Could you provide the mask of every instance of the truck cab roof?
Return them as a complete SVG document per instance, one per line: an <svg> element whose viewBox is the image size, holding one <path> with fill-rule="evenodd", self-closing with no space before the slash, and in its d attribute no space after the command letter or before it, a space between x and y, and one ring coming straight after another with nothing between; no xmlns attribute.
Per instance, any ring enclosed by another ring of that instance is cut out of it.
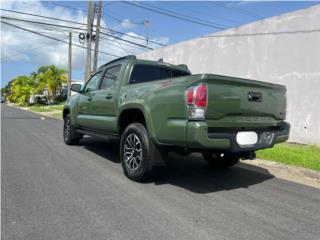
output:
<svg viewBox="0 0 320 240"><path fill-rule="evenodd" d="M146 60L140 59L136 59L138 58L134 55L129 55L119 58L115 59L101 66L100 66L98 70L101 70L110 65L114 65L118 63L125 62L125 61L128 62L128 61L135 65L137 64L152 65L161 66L165 67L170 68L181 71L186 72L190 75L191 73L187 66L188 65L183 64L175 65L164 62L162 58L157 61Z"/></svg>

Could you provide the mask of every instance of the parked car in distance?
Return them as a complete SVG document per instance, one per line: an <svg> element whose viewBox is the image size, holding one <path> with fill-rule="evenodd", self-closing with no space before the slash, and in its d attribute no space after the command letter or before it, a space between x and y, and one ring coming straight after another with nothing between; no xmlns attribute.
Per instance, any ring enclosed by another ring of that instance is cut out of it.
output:
<svg viewBox="0 0 320 240"><path fill-rule="evenodd" d="M41 104L43 105L48 104L48 96L45 94L38 94L30 96L29 100L29 104Z"/></svg>
<svg viewBox="0 0 320 240"><path fill-rule="evenodd" d="M79 93L69 98L63 110L64 125L63 136L66 145L77 144L83 135L89 135L99 137L115 137L120 139L120 160L125 174L130 180L141 181L150 176L154 165L163 163L168 152L172 151L185 154L199 151L210 166L226 168L232 166L241 159L253 159L257 149L269 148L288 139L290 125L285 122L286 108L286 88L280 85L251 80L211 74L191 74L186 65L174 65L165 63L161 60L155 61L140 60L133 56L126 56L112 61L102 66L98 70L87 82L83 88L78 84L72 84L72 90Z"/></svg>

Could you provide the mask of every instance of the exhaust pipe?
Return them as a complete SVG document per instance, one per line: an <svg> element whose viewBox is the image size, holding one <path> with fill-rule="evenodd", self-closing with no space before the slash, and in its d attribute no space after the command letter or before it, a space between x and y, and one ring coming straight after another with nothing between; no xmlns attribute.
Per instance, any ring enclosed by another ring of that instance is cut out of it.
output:
<svg viewBox="0 0 320 240"><path fill-rule="evenodd" d="M250 160L254 160L256 157L256 153L255 152L251 152L250 154L249 152L249 156L248 159Z"/></svg>

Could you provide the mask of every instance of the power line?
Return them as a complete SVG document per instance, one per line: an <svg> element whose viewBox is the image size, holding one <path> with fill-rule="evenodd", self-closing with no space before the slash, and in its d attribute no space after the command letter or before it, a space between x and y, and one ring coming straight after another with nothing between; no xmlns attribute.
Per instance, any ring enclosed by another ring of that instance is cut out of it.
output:
<svg viewBox="0 0 320 240"><path fill-rule="evenodd" d="M86 26L86 23L82 23L80 22L63 19L52 17L35 14L34 14L18 11L6 9L2 9L2 7L0 10L8 12L16 13L31 16L38 17L48 19L65 22ZM101 29L104 29L110 31L110 32L114 32L118 34L123 35L136 39L144 40L146 39L137 36L133 36L129 34L124 33L116 30L110 29L112 28L101 27ZM148 42L151 42L157 44L161 46L167 46L166 44L160 43L152 40ZM95 24L94 27L96 27ZM70 6L69 8L71 8ZM74 7L73 9L75 9Z"/></svg>
<svg viewBox="0 0 320 240"><path fill-rule="evenodd" d="M244 9L240 9L240 8L235 9L231 7L228 7L217 2L210 1L210 3L211 3L219 7L227 9L234 12L246 15L250 17L257 18L263 18L265 17L258 14L254 13L253 13Z"/></svg>
<svg viewBox="0 0 320 240"><path fill-rule="evenodd" d="M69 44L68 42L63 40L46 35L35 31L18 26L4 21L0 20L0 22L10 26L13 27L29 32L33 33L37 35L41 36L54 40L64 43ZM104 51L99 51L99 53L100 53L114 57L121 57L110 53L102 52ZM82 46L77 44L71 44L74 46L85 49L86 48ZM93 51L93 49L90 50Z"/></svg>
<svg viewBox="0 0 320 240"><path fill-rule="evenodd" d="M65 32L59 32L61 33L55 32L57 33L51 33L53 30L49 29L46 30L48 31L37 31L40 33L49 33L51 34L49 35L60 36L66 36ZM22 32L19 30L15 30L17 31L11 30L12 31L4 30L2 28L1 32L8 32L13 33Z"/></svg>
<svg viewBox="0 0 320 240"><path fill-rule="evenodd" d="M5 57L0 58L2 60L9 59L16 56L26 53L31 52L37 50L41 48L47 47L47 44L44 45L43 45L30 49L29 49L25 51L19 52L15 54Z"/></svg>
<svg viewBox="0 0 320 240"><path fill-rule="evenodd" d="M221 24L203 19L198 19L200 18L193 17L180 13L175 12L167 9L161 8L157 6L155 6L145 2L139 4L145 5L149 7L154 8L171 13L171 14L175 14L180 16L192 19L196 21L198 21L206 23L211 24L222 27L223 28L230 28L230 26L226 26Z"/></svg>
<svg viewBox="0 0 320 240"><path fill-rule="evenodd" d="M119 34L124 35L129 37L138 39L146 41L144 40L146 39L137 36L133 36L129 34L124 33L119 31L114 30L107 26L108 27L101 27L103 26L99 27L102 29L109 30L111 34L114 32ZM50 2L54 5L66 8L72 9L74 10L87 12L87 10L82 8L76 8L68 6L66 6L60 3L59 4L55 2ZM112 12L117 14L109 9L108 8L108 12L103 14L106 15L112 19L120 23L124 22L123 21L122 19L118 18L111 14L109 13ZM167 46L166 44L154 41L149 39L148 42L156 44L162 46ZM103 4L108 5L110 5L116 2L106 2Z"/></svg>
<svg viewBox="0 0 320 240"><path fill-rule="evenodd" d="M108 45L109 44L113 45L121 49L127 53L128 55L132 55L133 53L133 55L136 53L134 53L128 49L127 49L124 47L122 45L119 41L110 41L110 39L105 38L101 37L99 38L104 39L108 41ZM109 26L107 25L109 24L105 23L107 27ZM112 32L109 33L113 34Z"/></svg>
<svg viewBox="0 0 320 240"><path fill-rule="evenodd" d="M60 21L71 23L83 25L87 26L86 25L86 23L82 23L74 21L63 19L61 19L53 17L46 16L35 14L34 14L18 11L6 9L2 9L2 7L0 10L8 12L21 14L31 16L43 18L48 19Z"/></svg>
<svg viewBox="0 0 320 240"><path fill-rule="evenodd" d="M105 40L109 43L108 44L120 49L126 52L127 55L134 55L136 54L132 51L122 46L122 44L117 41L110 41L110 39L105 38L101 38L101 40Z"/></svg>
<svg viewBox="0 0 320 240"><path fill-rule="evenodd" d="M197 13L199 14L197 15L203 15L207 16L211 18L212 17L216 17L224 21L230 22L234 24L241 24L241 22L237 21L227 18L222 17L220 16L218 17L208 13L208 12L201 11L185 6L184 2L183 1L181 5L181 2L175 3L177 2L172 2L170 1L169 3L183 9L187 10L188 12Z"/></svg>
<svg viewBox="0 0 320 240"><path fill-rule="evenodd" d="M151 50L153 50L153 48L137 43L131 41L118 37L112 35L101 31L100 33L107 36L111 37L115 39L117 39L124 42L130 43L137 46Z"/></svg>
<svg viewBox="0 0 320 240"><path fill-rule="evenodd" d="M78 10L82 11L87 12L87 10L82 8L76 8L64 5L60 3L59 4L55 2L50 2L51 4L61 7L70 9L80 11ZM122 20L114 16L109 13L106 13L104 14L110 17L118 22L122 22ZM104 4L107 5L109 3L109 5L114 2L107 2L107 3Z"/></svg>
<svg viewBox="0 0 320 240"><path fill-rule="evenodd" d="M193 19L180 15L174 14L167 11L161 10L158 8L153 8L134 2L123 1L123 3L124 3L147 10L158 13L159 14L167 16L185 21L208 27L216 29L225 30L226 28L226 27L216 24L211 24L200 21L202 20Z"/></svg>
<svg viewBox="0 0 320 240"><path fill-rule="evenodd" d="M132 44L126 43L121 43L118 41L113 41L112 37L100 37L102 36L98 37L103 40L104 40L108 41L108 44L111 44L129 53L128 50L123 47L122 44L125 44L125 46L130 47L132 47ZM61 31L52 27L49 28L45 28L46 32L42 32L38 31L36 32L43 33L49 33L48 30L49 31L57 31L61 33L59 34L50 33L50 34L50 35L63 36L67 36L66 34L71 31L67 29L65 31ZM71 32L76 34L83 33L81 31L72 30ZM129 55L131 55L135 53L131 52L131 50Z"/></svg>
<svg viewBox="0 0 320 240"><path fill-rule="evenodd" d="M100 39L108 41L108 44L111 44L118 48L119 48L125 51L130 55L134 54L133 52L126 49L122 44L123 44L128 47L131 47L132 45L127 43L123 43L121 44L119 41L113 41L111 37L100 37ZM69 29L62 31L53 27L43 28L48 31L39 31L37 30L38 33L46 33L51 35L60 36L67 36L67 33L71 31L69 31ZM71 32L74 33L83 33L80 31L72 30ZM58 31L59 33L60 34L54 33L50 33L53 31ZM10 32L20 32L20 30L14 31L11 30ZM4 31L3 28L2 31Z"/></svg>
<svg viewBox="0 0 320 240"><path fill-rule="evenodd" d="M78 27L67 26L63 25L48 23L35 21L23 19L14 18L2 16L1 18L9 20L13 20L18 21L32 23L49 26L53 26L58 27L70 29L82 30L84 30ZM121 41L129 43L140 47L145 48L152 50L154 49L149 47L148 47L144 45L127 40L119 37L114 36L108 33L102 32L103 31L99 32L104 35L109 36L113 38L117 39ZM94 31L95 33L95 30Z"/></svg>
<svg viewBox="0 0 320 240"><path fill-rule="evenodd" d="M106 40L110 43L111 43L116 47L121 48L123 50L128 51L117 41L112 41L112 38L114 37L108 37L110 38L104 37L99 37L102 39ZM73 28L72 33L81 33L81 31L76 31L77 29L76 27L75 30ZM54 31L53 27L52 28L53 29L45 29L49 31ZM126 44L129 48L129 43L124 42L124 44ZM39 33L47 33L49 32L44 32L36 31ZM64 33L62 32L57 29L55 31L58 31L61 32L62 35ZM68 28L65 33L70 32ZM118 44L116 46L114 43L114 42ZM54 34L52 34L58 36L60 35ZM47 25L45 24L44 24L45 26ZM132 54L132 53L133 52L129 53ZM131 43L130 45L132 45ZM83 49L85 49L84 47ZM51 28L51 25L50 27Z"/></svg>
<svg viewBox="0 0 320 240"><path fill-rule="evenodd" d="M114 30L107 26L108 27L100 27L101 29L105 29L110 31L110 33L114 32L119 34L124 35L129 37L138 39L146 41L145 40L145 39L140 37L134 36L118 31ZM82 11L87 12L87 10L82 8L76 8L63 5L59 3L58 5L56 2L50 2L53 4L57 6L58 6L75 10L80 11L78 10ZM106 15L116 21L120 23L121 23L124 21L119 18L118 18L113 15L109 13L112 12L109 8L108 11L104 13ZM148 41L151 43L153 43L162 46L169 46L166 44L162 43L151 40ZM116 2L108 2L103 5L110 5Z"/></svg>
<svg viewBox="0 0 320 240"><path fill-rule="evenodd" d="M60 3L59 4L53 1L54 2L50 2L51 4L65 8L67 8L75 10L81 10L85 12L87 12L87 10L82 8L76 8L64 5ZM107 2L106 5L110 5L114 2L109 1L111 2Z"/></svg>
<svg viewBox="0 0 320 240"><path fill-rule="evenodd" d="M117 17L116 17L113 15L109 13L106 13L108 14L104 14L116 21L120 23L124 22L123 21L123 20Z"/></svg>
<svg viewBox="0 0 320 240"><path fill-rule="evenodd" d="M59 4L54 1L53 1L49 3L51 3L51 4L61 7L70 9L77 10L77 11L80 10L86 12L88 11L85 9L80 8L76 8L68 6L63 5L59 3Z"/></svg>

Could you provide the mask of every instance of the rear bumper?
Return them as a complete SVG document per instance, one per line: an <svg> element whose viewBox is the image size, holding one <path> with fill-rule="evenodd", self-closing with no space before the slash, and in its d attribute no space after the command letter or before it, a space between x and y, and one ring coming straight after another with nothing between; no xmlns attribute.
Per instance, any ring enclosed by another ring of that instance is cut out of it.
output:
<svg viewBox="0 0 320 240"><path fill-rule="evenodd" d="M229 128L219 130L219 131L209 130L206 122L198 122L188 122L187 129L187 136L188 148L192 149L215 150L221 150L235 152L255 151L255 150L273 147L274 144L284 142L289 138L290 125L288 123L284 122L282 127L278 129L270 129L266 128L250 129L242 130L243 131L255 131L258 135L258 143L250 146L241 146L237 143L236 138L237 133L241 130ZM266 142L262 141L262 134L265 134L266 132L274 134L272 141Z"/></svg>

